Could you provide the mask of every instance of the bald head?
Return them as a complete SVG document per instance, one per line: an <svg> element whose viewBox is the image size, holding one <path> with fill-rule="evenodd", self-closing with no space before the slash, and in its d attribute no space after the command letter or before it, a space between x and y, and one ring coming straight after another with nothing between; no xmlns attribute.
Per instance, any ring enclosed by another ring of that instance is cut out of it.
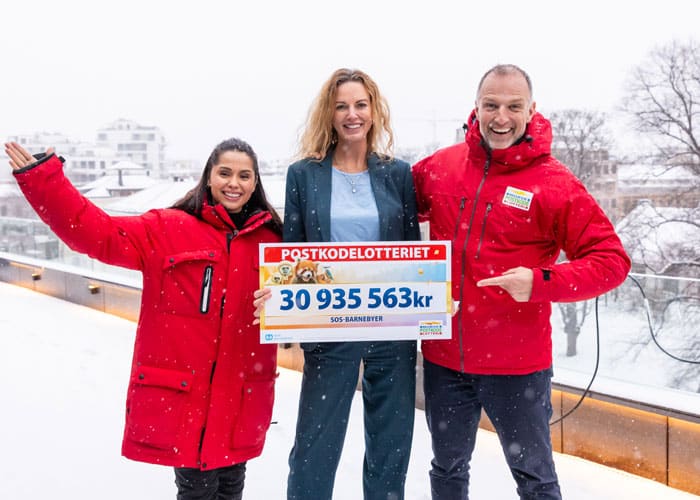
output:
<svg viewBox="0 0 700 500"><path fill-rule="evenodd" d="M478 84L476 99L479 99L484 82L490 75L503 76L515 74L521 75L525 80L530 95L530 99L532 99L533 92L531 79L527 73L523 69L516 65L512 64L499 64L488 70L482 77Z"/></svg>

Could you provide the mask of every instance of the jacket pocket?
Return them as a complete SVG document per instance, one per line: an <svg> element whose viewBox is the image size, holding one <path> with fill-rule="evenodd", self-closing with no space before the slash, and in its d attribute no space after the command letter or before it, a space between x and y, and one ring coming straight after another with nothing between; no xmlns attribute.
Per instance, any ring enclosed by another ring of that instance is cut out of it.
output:
<svg viewBox="0 0 700 500"><path fill-rule="evenodd" d="M201 316L210 312L213 298L212 292L217 265L221 257L221 252L214 250L202 250L169 255L163 260L160 298L158 304L159 310L166 313L189 316Z"/></svg>
<svg viewBox="0 0 700 500"><path fill-rule="evenodd" d="M192 382L192 374L188 372L144 366L140 366L131 377L129 396L127 403L126 416L127 437L133 441L158 448L171 449L177 446L185 400L190 390Z"/></svg>
<svg viewBox="0 0 700 500"><path fill-rule="evenodd" d="M243 385L241 403L233 432L231 444L233 448L248 448L260 446L264 442L266 433L270 425L274 401L274 379L268 380L246 380Z"/></svg>

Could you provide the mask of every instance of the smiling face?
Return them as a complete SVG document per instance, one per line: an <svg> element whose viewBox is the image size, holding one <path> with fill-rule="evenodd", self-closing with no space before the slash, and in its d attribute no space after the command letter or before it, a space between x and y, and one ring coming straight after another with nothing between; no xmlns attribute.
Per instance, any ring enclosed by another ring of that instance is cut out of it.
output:
<svg viewBox="0 0 700 500"><path fill-rule="evenodd" d="M213 165L208 181L214 203L222 204L229 212L236 213L241 211L243 207L250 199L256 187L256 178L253 160L245 153L238 151L225 151L219 157L218 162Z"/></svg>
<svg viewBox="0 0 700 500"><path fill-rule="evenodd" d="M368 134L372 125L372 109L369 95L362 82L348 81L337 87L333 120L333 127L337 134L339 145L348 144L361 141L366 142Z"/></svg>
<svg viewBox="0 0 700 500"><path fill-rule="evenodd" d="M476 106L476 114L479 124L481 134L491 149L504 149L509 147L522 137L535 111L535 103L532 98L527 82L523 75L516 71L504 74L492 73L484 78L477 97Z"/></svg>

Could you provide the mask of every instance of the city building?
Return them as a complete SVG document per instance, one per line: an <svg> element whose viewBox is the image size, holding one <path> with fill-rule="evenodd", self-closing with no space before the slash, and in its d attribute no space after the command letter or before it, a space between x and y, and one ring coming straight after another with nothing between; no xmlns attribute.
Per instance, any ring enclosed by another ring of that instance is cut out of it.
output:
<svg viewBox="0 0 700 500"><path fill-rule="evenodd" d="M17 135L8 137L8 141L16 142L33 154L44 152L51 146L65 159L65 172L72 182L79 184L92 181L105 175L107 168L119 160L116 152L108 148L100 147L86 142L74 140L60 133L50 132L36 132L31 134Z"/></svg>
<svg viewBox="0 0 700 500"><path fill-rule="evenodd" d="M628 165L619 165L618 172L617 196L622 216L628 214L638 205L640 200L649 200L654 206L661 207L696 208L700 203L700 190L698 186L700 179L691 169L683 166L649 165L643 164L632 164Z"/></svg>
<svg viewBox="0 0 700 500"><path fill-rule="evenodd" d="M125 119L119 119L104 127L97 130L97 145L108 148L116 152L118 158L125 159L142 166L146 169L149 175L155 178L167 178L165 154L166 146L166 140L159 128L154 126L143 126L133 121Z"/></svg>

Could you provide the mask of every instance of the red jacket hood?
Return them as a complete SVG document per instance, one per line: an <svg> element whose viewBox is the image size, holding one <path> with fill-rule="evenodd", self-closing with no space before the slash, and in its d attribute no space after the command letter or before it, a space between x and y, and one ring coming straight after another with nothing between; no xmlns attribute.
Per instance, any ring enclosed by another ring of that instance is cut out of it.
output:
<svg viewBox="0 0 700 500"><path fill-rule="evenodd" d="M491 168L505 168L510 169L526 167L538 158L550 154L551 150L552 134L551 124L544 116L536 112L527 126L523 137L515 144L505 149L491 150L484 140L479 127L475 109L470 115L467 124L468 129L465 136L465 140L469 146L469 159L474 161L473 165L482 165L490 156L491 162Z"/></svg>

